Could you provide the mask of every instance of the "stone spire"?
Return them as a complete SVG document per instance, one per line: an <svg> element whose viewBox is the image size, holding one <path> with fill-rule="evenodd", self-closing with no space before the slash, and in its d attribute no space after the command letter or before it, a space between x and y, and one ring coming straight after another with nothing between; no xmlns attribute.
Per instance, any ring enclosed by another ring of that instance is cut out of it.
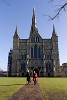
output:
<svg viewBox="0 0 67 100"><path fill-rule="evenodd" d="M53 23L53 33L55 33L55 28Z"/></svg>
<svg viewBox="0 0 67 100"><path fill-rule="evenodd" d="M35 8L33 8L33 12L32 21L31 30L32 32L39 29L37 29L36 21L35 10Z"/></svg>
<svg viewBox="0 0 67 100"><path fill-rule="evenodd" d="M35 16L35 6L33 9L33 16Z"/></svg>
<svg viewBox="0 0 67 100"><path fill-rule="evenodd" d="M18 35L18 29L16 25L16 32Z"/></svg>
<svg viewBox="0 0 67 100"><path fill-rule="evenodd" d="M56 35L54 24L53 25L53 30L52 35Z"/></svg>
<svg viewBox="0 0 67 100"><path fill-rule="evenodd" d="M33 8L33 11L32 22L33 27L36 27L37 29L36 21L35 10L35 8Z"/></svg>
<svg viewBox="0 0 67 100"><path fill-rule="evenodd" d="M52 41L58 41L58 37L56 32L55 29L54 25L53 26L52 38Z"/></svg>

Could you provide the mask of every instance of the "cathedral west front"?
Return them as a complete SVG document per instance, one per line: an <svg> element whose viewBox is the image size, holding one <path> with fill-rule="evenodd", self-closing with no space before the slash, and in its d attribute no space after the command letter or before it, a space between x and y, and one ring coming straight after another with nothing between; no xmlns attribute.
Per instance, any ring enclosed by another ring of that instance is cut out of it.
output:
<svg viewBox="0 0 67 100"><path fill-rule="evenodd" d="M18 32L17 26L15 32L15 33L13 37L13 49L10 50L8 57L8 76L25 76L26 74L27 69L29 69L31 73L31 77L33 74L34 69L37 72L38 76L43 76L50 77L59 76L59 69L60 65L59 61L59 57L58 42L58 37L55 31L55 28L53 24L52 37L50 39L46 39L42 38L39 32L38 31L37 25L36 22L36 18L35 11L33 8L32 22L30 32L28 39L20 39Z"/></svg>

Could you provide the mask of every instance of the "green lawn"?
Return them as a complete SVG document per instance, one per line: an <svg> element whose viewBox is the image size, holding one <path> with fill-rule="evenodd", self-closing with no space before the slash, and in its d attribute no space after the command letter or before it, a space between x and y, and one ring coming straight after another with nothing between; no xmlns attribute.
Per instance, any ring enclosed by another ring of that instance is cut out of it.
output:
<svg viewBox="0 0 67 100"><path fill-rule="evenodd" d="M45 100L67 100L67 78L39 78L38 81L42 94Z"/></svg>
<svg viewBox="0 0 67 100"><path fill-rule="evenodd" d="M45 100L67 100L67 78L38 78L38 82L40 87L41 92ZM6 77L0 77L0 100L8 100L8 97L12 95L12 94L16 92L22 87L26 84L26 78L20 78L19 77L17 78L18 77L14 78L10 77L12 78Z"/></svg>
<svg viewBox="0 0 67 100"><path fill-rule="evenodd" d="M26 85L26 79L24 78L12 78L4 77L0 77L0 100L8 100L9 95L10 96L17 91L23 86L24 86L25 83Z"/></svg>

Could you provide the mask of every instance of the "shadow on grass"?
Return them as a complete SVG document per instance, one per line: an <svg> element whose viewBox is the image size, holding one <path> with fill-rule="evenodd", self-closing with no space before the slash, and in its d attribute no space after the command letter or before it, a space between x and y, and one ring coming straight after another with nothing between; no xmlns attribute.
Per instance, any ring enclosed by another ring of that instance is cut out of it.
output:
<svg viewBox="0 0 67 100"><path fill-rule="evenodd" d="M7 85L9 84L5 85L0 85L1 86L9 86L20 85L27 85L25 84L13 84Z"/></svg>
<svg viewBox="0 0 67 100"><path fill-rule="evenodd" d="M16 84L8 84L0 85L1 86L9 86L20 85L26 85L24 86L34 85L33 81L31 81L28 85L28 83ZM36 86L38 83L37 81L37 83Z"/></svg>

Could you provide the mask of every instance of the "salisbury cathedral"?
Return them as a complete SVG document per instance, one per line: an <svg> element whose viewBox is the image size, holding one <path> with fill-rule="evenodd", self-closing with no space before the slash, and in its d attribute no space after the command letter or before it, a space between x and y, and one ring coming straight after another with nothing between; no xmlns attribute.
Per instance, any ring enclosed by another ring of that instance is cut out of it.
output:
<svg viewBox="0 0 67 100"><path fill-rule="evenodd" d="M19 34L18 36L18 31L17 26L15 32L15 33L13 37L13 49L10 50L8 57L8 76L25 76L26 74L27 69L29 69L31 73L31 77L33 74L34 69L37 72L38 76L43 76L50 77L59 76L59 69L60 65L59 61L59 57L58 42L58 37L55 31L55 28L53 24L52 37L49 39L43 39L38 31L37 25L36 22L36 18L35 11L33 8L32 22L30 32L28 39L20 39Z"/></svg>

